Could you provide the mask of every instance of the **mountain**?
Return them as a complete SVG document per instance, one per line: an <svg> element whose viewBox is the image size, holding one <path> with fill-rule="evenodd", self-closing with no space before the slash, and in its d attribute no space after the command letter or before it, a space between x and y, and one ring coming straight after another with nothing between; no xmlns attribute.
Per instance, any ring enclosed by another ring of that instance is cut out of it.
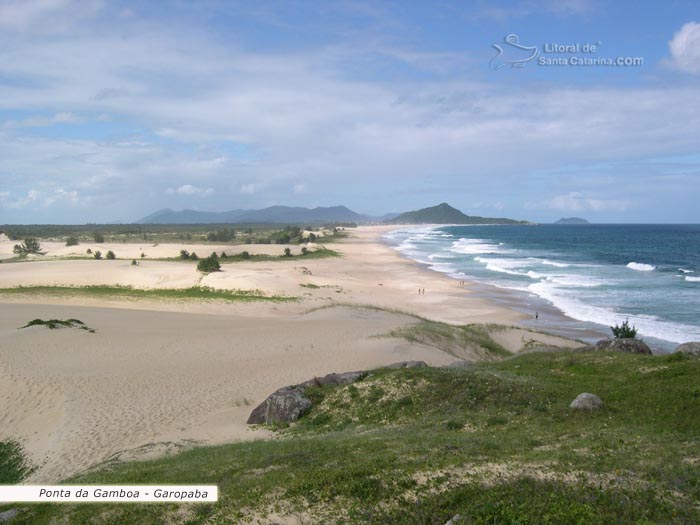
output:
<svg viewBox="0 0 700 525"><path fill-rule="evenodd" d="M570 225L589 224L591 223L585 219L577 217L571 217L569 218L562 218L556 221L554 224Z"/></svg>
<svg viewBox="0 0 700 525"><path fill-rule="evenodd" d="M159 210L135 222L141 224L180 224L225 223L274 223L278 224L301 223L311 223L368 222L376 220L372 217L359 214L344 206L318 207L312 209L300 207L273 206L258 210L234 210L222 212L206 212L191 210L176 211L168 208Z"/></svg>
<svg viewBox="0 0 700 525"><path fill-rule="evenodd" d="M441 203L439 205L418 210L403 213L392 219L386 222L390 224L526 224L526 221L517 221L512 219L502 218L486 218L478 216L470 216L465 214L446 203Z"/></svg>

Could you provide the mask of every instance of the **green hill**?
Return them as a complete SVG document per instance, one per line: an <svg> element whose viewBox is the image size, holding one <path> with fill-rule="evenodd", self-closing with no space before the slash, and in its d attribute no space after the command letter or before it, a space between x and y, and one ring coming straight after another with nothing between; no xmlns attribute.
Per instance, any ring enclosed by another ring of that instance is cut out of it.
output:
<svg viewBox="0 0 700 525"><path fill-rule="evenodd" d="M389 221L385 221L389 224L527 224L527 221L521 221L505 218L488 218L477 216L470 216L453 207L446 203L442 203L436 206L429 207L418 210L403 213Z"/></svg>
<svg viewBox="0 0 700 525"><path fill-rule="evenodd" d="M613 523L698 523L700 494L700 424L695 414L700 413L699 360L680 355L658 356L605 352L555 351L520 355L497 362L454 368L421 368L375 371L356 383L338 387L320 387L307 392L315 406L293 426L278 429L277 439L196 448L187 452L150 461L108 464L65 482L83 484L218 484L220 500L215 504L44 504L0 505L0 511L21 507L21 512L11 523L38 525L55 523L148 524L275 523L298 518L299 523L408 524L443 524L457 514L463 517L454 523L602 524ZM600 411L576 412L568 405L580 392L592 392L603 398L604 406Z"/></svg>

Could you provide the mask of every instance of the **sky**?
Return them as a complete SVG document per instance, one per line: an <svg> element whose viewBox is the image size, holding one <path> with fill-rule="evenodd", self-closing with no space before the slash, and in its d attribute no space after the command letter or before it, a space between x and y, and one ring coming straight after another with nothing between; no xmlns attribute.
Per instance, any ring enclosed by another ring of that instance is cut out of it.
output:
<svg viewBox="0 0 700 525"><path fill-rule="evenodd" d="M700 3L695 1L639 2L589 0L437 1L223 1L0 0L0 223L50 223L131 222L162 208L220 211L282 205L314 207L340 205L374 216L447 202L469 214L549 222L564 216L580 216L596 222L700 222Z"/></svg>

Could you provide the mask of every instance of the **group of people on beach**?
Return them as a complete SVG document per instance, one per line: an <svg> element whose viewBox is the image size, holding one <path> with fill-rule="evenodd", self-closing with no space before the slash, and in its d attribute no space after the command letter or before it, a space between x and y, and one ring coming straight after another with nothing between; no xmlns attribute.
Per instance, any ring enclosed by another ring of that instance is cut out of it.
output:
<svg viewBox="0 0 700 525"><path fill-rule="evenodd" d="M421 295L425 295L425 289L423 288L419 288L418 290L418 294Z"/></svg>

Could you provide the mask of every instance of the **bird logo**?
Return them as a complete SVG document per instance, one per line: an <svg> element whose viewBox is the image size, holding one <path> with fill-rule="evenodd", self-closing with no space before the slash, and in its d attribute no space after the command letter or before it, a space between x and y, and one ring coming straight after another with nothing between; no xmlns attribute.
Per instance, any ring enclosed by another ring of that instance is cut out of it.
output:
<svg viewBox="0 0 700 525"><path fill-rule="evenodd" d="M509 34L504 37L502 42L492 44L492 47L496 49L498 53L490 60L490 67L495 70L508 66L512 68L522 68L527 63L535 59L539 53L537 46L527 46L520 44L519 37L515 34Z"/></svg>

